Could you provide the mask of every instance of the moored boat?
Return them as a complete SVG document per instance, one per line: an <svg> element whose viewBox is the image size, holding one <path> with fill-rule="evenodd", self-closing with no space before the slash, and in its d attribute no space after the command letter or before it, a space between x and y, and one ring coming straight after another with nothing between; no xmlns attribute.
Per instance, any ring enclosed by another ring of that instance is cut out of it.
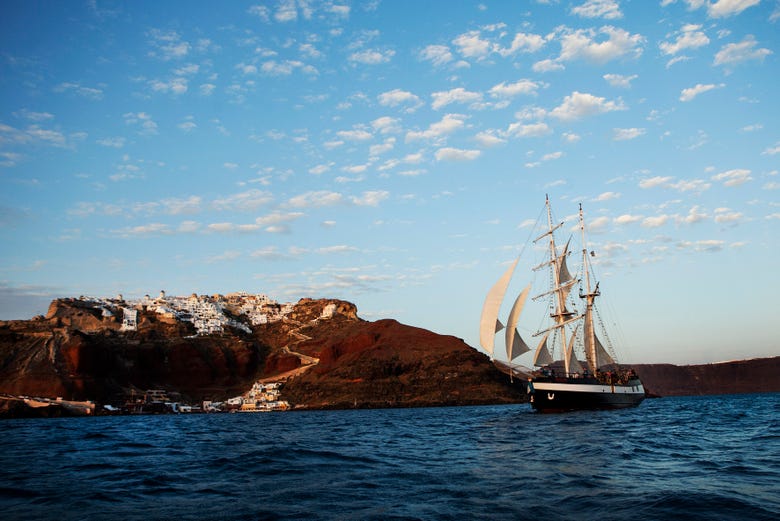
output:
<svg viewBox="0 0 780 521"><path fill-rule="evenodd" d="M645 397L645 391L641 381L634 371L617 364L615 350L603 325L595 302L601 293L593 271L591 259L595 254L587 247L584 215L580 204L579 213L579 229L582 242L582 262L580 271L572 275L566 262L570 255L571 238L560 248L555 234L564 226L563 221L555 225L549 198L545 198L546 219L539 219L543 227L540 234L532 241L535 247L544 251L544 259L532 268L531 272L545 272L546 287L531 297L531 301L546 305L546 323L530 335L540 339L533 350L524 339L519 330L520 319L533 286L530 282L518 295L509 313L506 328L498 318L503 299L520 259L515 260L488 293L483 308L480 327L480 344L493 358L496 333L505 329L506 360L510 367L510 377L517 372L512 367L512 362L526 353L533 353L533 366L537 368L517 381L521 385L526 385L533 408L540 412L559 412L594 409L615 409L638 406ZM574 287L579 285L579 291L572 295Z"/></svg>

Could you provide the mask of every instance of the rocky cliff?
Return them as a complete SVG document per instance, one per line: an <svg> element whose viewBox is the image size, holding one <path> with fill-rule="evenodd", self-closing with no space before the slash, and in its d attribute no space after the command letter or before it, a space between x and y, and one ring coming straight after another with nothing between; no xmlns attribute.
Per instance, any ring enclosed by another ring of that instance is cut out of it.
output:
<svg viewBox="0 0 780 521"><path fill-rule="evenodd" d="M185 400L194 402L204 399L220 400L243 393L258 379L286 380L282 397L295 406L312 408L441 405L518 402L525 399L524 393L510 385L485 357L455 337L443 336L388 320L369 322L359 319L355 305L334 299L302 299L277 320L249 326L235 308L226 307L237 327L227 327L218 334L196 335L193 324L147 306L137 312L137 327L132 331L122 331L123 306L72 299L54 300L46 316L27 321L0 322L0 393L118 403L129 393L156 388L179 394Z"/></svg>
<svg viewBox="0 0 780 521"><path fill-rule="evenodd" d="M725 362L710 364L680 366L669 364L642 364L633 366L642 380L648 392L660 396L728 394L764 392L780 392L780 357Z"/></svg>
<svg viewBox="0 0 780 521"><path fill-rule="evenodd" d="M119 403L129 394L160 388L192 403L205 399L220 400L243 393L259 380L284 381L281 398L300 408L339 408L453 405L524 402L527 398L522 385L514 385L488 358L459 339L387 320L371 322L360 319L353 303L330 299L303 299L292 305L263 304L276 318L263 323L248 322L239 301L226 302L223 309L230 317L218 334L197 334L195 324L160 307L141 305L132 331L123 327L126 304L62 298L52 303L47 315L26 321L0 322L0 394L86 400L112 404ZM634 366L649 392L661 396L780 391L780 357L775 358L693 366L658 364Z"/></svg>

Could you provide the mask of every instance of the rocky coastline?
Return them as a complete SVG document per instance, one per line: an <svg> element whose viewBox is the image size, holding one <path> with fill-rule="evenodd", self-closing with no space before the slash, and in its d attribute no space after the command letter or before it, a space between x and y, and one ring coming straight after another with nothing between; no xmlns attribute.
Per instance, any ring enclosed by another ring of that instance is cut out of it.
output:
<svg viewBox="0 0 780 521"><path fill-rule="evenodd" d="M273 383L275 402L291 410L469 405L519 403L528 400L522 386L510 382L506 374L483 354L456 337L438 334L387 319L370 322L358 317L355 304L335 299L302 299L296 303L278 304L263 296L237 294L180 298L162 297L130 303L121 299L59 299L52 302L46 315L20 321L0 321L0 417L95 414L159 410L140 400L152 389L175 397L178 411L206 412L205 403L214 410L273 410L272 404L256 400L253 391ZM659 396L780 391L780 357L693 366L650 364L634 366L649 392Z"/></svg>

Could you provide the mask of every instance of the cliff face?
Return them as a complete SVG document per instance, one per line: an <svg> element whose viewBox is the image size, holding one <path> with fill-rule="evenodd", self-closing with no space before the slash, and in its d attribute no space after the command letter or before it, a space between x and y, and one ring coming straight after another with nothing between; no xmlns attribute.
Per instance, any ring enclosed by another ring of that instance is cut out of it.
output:
<svg viewBox="0 0 780 521"><path fill-rule="evenodd" d="M439 335L423 329L403 325L394 320L382 320L375 322L359 322L340 328L335 324L323 335L315 335L315 331L302 331L312 337L298 344L295 349L309 356L319 358L319 364L303 375L288 382L283 389L283 398L293 403L305 403L309 408L454 405L521 402L527 400L524 391L518 386L512 386L507 378L494 367L486 356L479 353L456 337Z"/></svg>
<svg viewBox="0 0 780 521"><path fill-rule="evenodd" d="M136 331L122 331L121 305L107 313L99 305L74 299L63 299L53 302L46 316L28 321L0 322L0 393L116 403L131 390L159 388L180 393L185 400L220 400L243 393L258 379L285 379L282 398L297 406L316 408L501 403L525 400L525 394L510 384L488 359L458 339L399 324L391 319L369 323L358 318L355 305L344 301L301 299L282 319L251 327L251 334L232 327L217 335L196 336L193 324L150 310L138 311Z"/></svg>
<svg viewBox="0 0 780 521"><path fill-rule="evenodd" d="M0 393L84 400L117 401L129 389L165 388L177 391L192 399L219 397L231 392L238 392L251 383L264 362L269 348L250 335L230 332L214 337L194 337L191 324L175 321L152 312L139 312L137 331L120 332L121 322L117 316L103 316L100 310L75 300L59 300L52 303L46 316L29 321L0 322Z"/></svg>
<svg viewBox="0 0 780 521"><path fill-rule="evenodd" d="M650 393L662 396L723 394L769 392L780 392L780 357L699 365L679 366L668 364L649 364L633 366L642 380L645 387Z"/></svg>

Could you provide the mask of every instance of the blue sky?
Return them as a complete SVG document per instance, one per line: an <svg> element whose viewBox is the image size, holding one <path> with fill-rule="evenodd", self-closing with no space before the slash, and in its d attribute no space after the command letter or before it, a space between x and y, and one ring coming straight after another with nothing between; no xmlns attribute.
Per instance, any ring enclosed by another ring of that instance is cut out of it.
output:
<svg viewBox="0 0 780 521"><path fill-rule="evenodd" d="M603 291L619 321L624 362L700 363L780 354L774 327L780 246L780 112L778 104L780 3L766 0L435 1L103 2L7 1L0 5L0 319L27 318L44 311L53 296L167 294L258 292L285 302L308 296L352 300L364 319L392 318L478 344L479 315L486 292L518 253L548 193L558 217L572 218L581 202L588 217Z"/></svg>

